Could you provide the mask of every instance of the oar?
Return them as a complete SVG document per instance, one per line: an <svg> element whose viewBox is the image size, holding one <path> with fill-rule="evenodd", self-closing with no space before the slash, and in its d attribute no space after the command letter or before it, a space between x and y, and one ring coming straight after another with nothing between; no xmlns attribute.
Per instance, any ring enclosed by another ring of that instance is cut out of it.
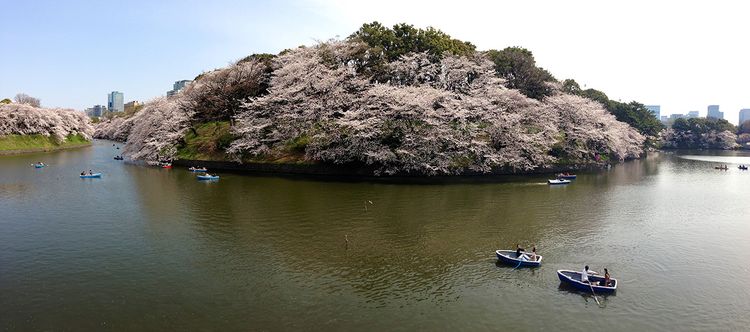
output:
<svg viewBox="0 0 750 332"><path fill-rule="evenodd" d="M598 298L597 298L592 285L591 286L591 282L589 279L589 285L592 292L594 298L597 303L597 305L601 306L600 302L598 300Z"/></svg>

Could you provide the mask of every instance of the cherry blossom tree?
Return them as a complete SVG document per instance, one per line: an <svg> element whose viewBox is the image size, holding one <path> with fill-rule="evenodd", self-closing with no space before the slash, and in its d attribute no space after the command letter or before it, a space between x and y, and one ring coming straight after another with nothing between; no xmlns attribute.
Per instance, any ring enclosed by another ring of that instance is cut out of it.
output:
<svg viewBox="0 0 750 332"><path fill-rule="evenodd" d="M479 52L457 55L447 52L441 56L430 53L405 53L394 60L376 68L379 79L374 79L367 46L356 40L330 40L314 46L287 50L275 57L247 58L227 68L204 74L172 99L158 98L148 103L133 117L102 122L98 125L97 136L126 141L125 153L135 159L158 160L174 158L187 130L201 122L232 119L232 132L236 137L226 152L237 160L272 160L294 153L311 162L337 164L366 165L379 174L458 174L466 172L488 172L498 169L526 171L559 163L595 163L602 154L618 160L640 157L645 138L629 125L619 121L598 102L563 92L561 84L547 84L550 94L540 100L529 98L519 90L508 88L507 82L495 74L495 65L486 53Z"/></svg>
<svg viewBox="0 0 750 332"><path fill-rule="evenodd" d="M86 139L90 140L94 131L94 129L88 117L81 112L68 109L54 108L40 108L25 104L14 103L12 104L0 104L0 136L7 135L40 135L52 137L59 142L63 142L69 135L80 135Z"/></svg>
<svg viewBox="0 0 750 332"><path fill-rule="evenodd" d="M133 124L133 117L112 117L114 118L104 119L95 125L94 138L105 139L121 142L126 142Z"/></svg>
<svg viewBox="0 0 750 332"><path fill-rule="evenodd" d="M129 131L123 154L133 159L150 161L167 160L173 160L177 151L177 146L183 138L188 125L188 118L192 115L184 113L180 110L176 100L160 97L146 103L141 111L137 112L131 119L132 125Z"/></svg>
<svg viewBox="0 0 750 332"><path fill-rule="evenodd" d="M620 160L639 156L644 138L626 124L619 122L599 104L588 99L559 92L541 102L527 97L518 91L506 88L503 80L494 75L492 62L481 53L461 57L446 54L437 62L429 54L409 53L389 65L389 82L385 84L371 83L368 78L357 76L356 47L349 42L330 41L314 47L291 50L277 59L268 95L253 99L245 104L246 111L238 115L235 133L240 137L231 145L230 152L238 156L265 156L281 153L288 142L306 138L306 158L312 161L336 163L360 163L374 166L383 174L411 173L438 174L459 173L466 170L486 172L496 167L525 170L548 166L560 158L593 163L597 154L611 154ZM560 147L556 156L554 152L556 146Z"/></svg>

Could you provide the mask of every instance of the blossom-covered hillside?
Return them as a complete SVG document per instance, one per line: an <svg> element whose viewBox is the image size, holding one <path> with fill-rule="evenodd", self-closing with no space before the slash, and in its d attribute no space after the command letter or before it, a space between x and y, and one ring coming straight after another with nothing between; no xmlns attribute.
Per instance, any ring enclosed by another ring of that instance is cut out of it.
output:
<svg viewBox="0 0 750 332"><path fill-rule="evenodd" d="M645 137L626 123L620 122L600 103L584 96L569 93L545 71L533 66L533 60L501 62L517 53L502 54L476 51L470 43L457 41L435 29L400 31L414 27L398 25L392 30L378 26L367 25L344 41L335 40L285 51L277 55L253 55L228 67L203 74L172 99L156 98L131 118L117 118L98 124L96 136L126 141L125 153L134 159L157 160L181 158L200 159L200 153L210 150L210 157L245 162L296 162L365 165L380 174L459 174L466 171L488 172L496 168L524 171L561 164L588 164L611 158L619 161L641 155ZM375 37L372 29L393 33L393 37ZM403 35L414 39L405 44Z"/></svg>
<svg viewBox="0 0 750 332"><path fill-rule="evenodd" d="M90 140L94 132L94 128L91 123L90 119L83 113L68 109L52 108L43 108L25 104L15 103L9 103L7 104L0 104L0 137L11 135L39 135L52 138L56 141L61 143L65 141L68 137L80 135L84 140Z"/></svg>

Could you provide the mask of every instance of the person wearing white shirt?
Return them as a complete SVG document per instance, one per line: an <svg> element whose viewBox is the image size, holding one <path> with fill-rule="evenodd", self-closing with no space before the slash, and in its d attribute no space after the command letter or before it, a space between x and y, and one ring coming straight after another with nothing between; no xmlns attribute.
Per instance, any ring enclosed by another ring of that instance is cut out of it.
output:
<svg viewBox="0 0 750 332"><path fill-rule="evenodd" d="M589 267L587 264L581 274L581 281L585 283L589 283L590 282L588 278L588 273L589 275L588 269L589 271Z"/></svg>

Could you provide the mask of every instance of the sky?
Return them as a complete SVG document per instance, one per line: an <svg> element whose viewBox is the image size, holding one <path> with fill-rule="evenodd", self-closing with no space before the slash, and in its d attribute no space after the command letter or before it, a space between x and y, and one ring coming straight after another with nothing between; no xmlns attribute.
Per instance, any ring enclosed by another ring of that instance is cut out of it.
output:
<svg viewBox="0 0 750 332"><path fill-rule="evenodd" d="M747 41L748 4L738 1L562 1L558 0L510 1L419 1L397 0L360 1L332 0L245 1L216 0L112 1L0 0L0 99L23 92L41 99L43 106L82 109L98 104L106 105L108 92L117 90L124 93L125 101L146 101L170 91L174 81L193 78L202 72L223 67L252 53L277 53L285 49L333 38L345 38L366 22L378 21L388 26L404 22L423 28L429 26L440 29L455 38L472 42L480 50L520 46L532 51L538 64L559 79L574 78L582 87L600 89L612 99L661 105L662 115L697 110L705 117L707 105L719 104L728 121L737 124L739 108L750 108L750 45Z"/></svg>

